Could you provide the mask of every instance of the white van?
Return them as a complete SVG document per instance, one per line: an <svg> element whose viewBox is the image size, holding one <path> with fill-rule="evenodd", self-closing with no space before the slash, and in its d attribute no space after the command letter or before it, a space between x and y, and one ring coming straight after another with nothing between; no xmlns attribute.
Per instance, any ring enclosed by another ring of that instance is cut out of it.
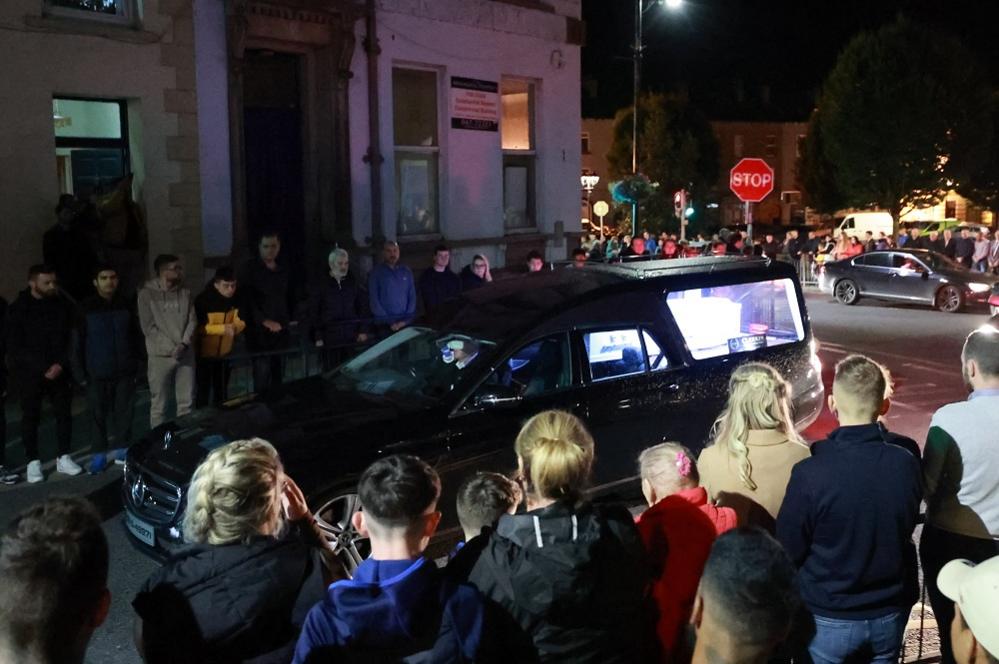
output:
<svg viewBox="0 0 999 664"><path fill-rule="evenodd" d="M834 236L838 237L841 233L845 233L849 236L855 236L863 242L867 231L871 231L876 240L882 232L887 236L891 238L893 230L893 220L891 214L887 212L858 212L847 215L834 231Z"/></svg>

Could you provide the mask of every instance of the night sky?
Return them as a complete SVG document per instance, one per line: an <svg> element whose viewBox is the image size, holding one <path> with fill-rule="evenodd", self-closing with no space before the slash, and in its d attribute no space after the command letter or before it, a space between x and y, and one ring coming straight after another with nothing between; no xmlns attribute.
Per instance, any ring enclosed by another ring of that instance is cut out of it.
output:
<svg viewBox="0 0 999 664"><path fill-rule="evenodd" d="M693 103L712 119L743 120L805 120L813 106L816 94L839 53L856 33L891 22L899 12L937 31L953 33L974 53L995 86L999 87L999 5L996 0L771 0L686 0L678 13L656 6L645 13L646 56L643 71L643 90L687 91ZM583 50L583 117L611 117L617 108L630 105L632 92L630 50L634 28L634 0L583 0L583 17L587 25L587 44Z"/></svg>

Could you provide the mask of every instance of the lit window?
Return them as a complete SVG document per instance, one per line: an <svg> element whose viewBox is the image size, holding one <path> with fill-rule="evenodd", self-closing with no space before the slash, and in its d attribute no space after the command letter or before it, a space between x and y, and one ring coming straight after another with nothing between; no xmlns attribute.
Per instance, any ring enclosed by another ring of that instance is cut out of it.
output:
<svg viewBox="0 0 999 664"><path fill-rule="evenodd" d="M126 105L124 101L68 98L53 98L52 111L56 148L56 165L61 193L77 194L90 192L99 193L107 191L130 171Z"/></svg>
<svg viewBox="0 0 999 664"><path fill-rule="evenodd" d="M439 142L437 73L429 70L394 68L393 73L393 116L395 155L395 177L398 215L397 229L398 235L416 235L437 233L439 229L438 206Z"/></svg>
<svg viewBox="0 0 999 664"><path fill-rule="evenodd" d="M136 4L136 0L43 0L43 10L46 15L93 20L126 24L132 24L136 22L138 15Z"/></svg>
<svg viewBox="0 0 999 664"><path fill-rule="evenodd" d="M693 358L697 360L734 354L799 342L805 338L802 315L794 283L789 278L751 283L735 284L672 292L667 295L667 305Z"/></svg>
<svg viewBox="0 0 999 664"><path fill-rule="evenodd" d="M503 153L504 223L506 229L534 228L535 224L535 165L536 161L535 140L535 84L529 81L514 79L503 79L501 86L501 141Z"/></svg>

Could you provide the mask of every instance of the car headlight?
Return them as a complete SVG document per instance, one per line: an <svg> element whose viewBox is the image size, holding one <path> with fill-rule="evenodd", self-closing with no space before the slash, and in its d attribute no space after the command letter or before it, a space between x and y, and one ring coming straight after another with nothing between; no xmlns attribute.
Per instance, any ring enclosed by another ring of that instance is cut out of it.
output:
<svg viewBox="0 0 999 664"><path fill-rule="evenodd" d="M976 282L968 283L968 287L972 292L979 293L985 292L991 290L992 286L989 284Z"/></svg>

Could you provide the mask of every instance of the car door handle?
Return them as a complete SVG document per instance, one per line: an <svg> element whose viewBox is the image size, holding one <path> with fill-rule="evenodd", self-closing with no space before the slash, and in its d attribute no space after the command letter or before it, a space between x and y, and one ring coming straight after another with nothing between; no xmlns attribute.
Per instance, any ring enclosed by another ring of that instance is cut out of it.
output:
<svg viewBox="0 0 999 664"><path fill-rule="evenodd" d="M673 384L669 384L664 388L669 392L675 393L680 391L680 387L681 387L679 383L671 383Z"/></svg>
<svg viewBox="0 0 999 664"><path fill-rule="evenodd" d="M630 409L632 404L630 399L622 399L617 402L617 409Z"/></svg>

